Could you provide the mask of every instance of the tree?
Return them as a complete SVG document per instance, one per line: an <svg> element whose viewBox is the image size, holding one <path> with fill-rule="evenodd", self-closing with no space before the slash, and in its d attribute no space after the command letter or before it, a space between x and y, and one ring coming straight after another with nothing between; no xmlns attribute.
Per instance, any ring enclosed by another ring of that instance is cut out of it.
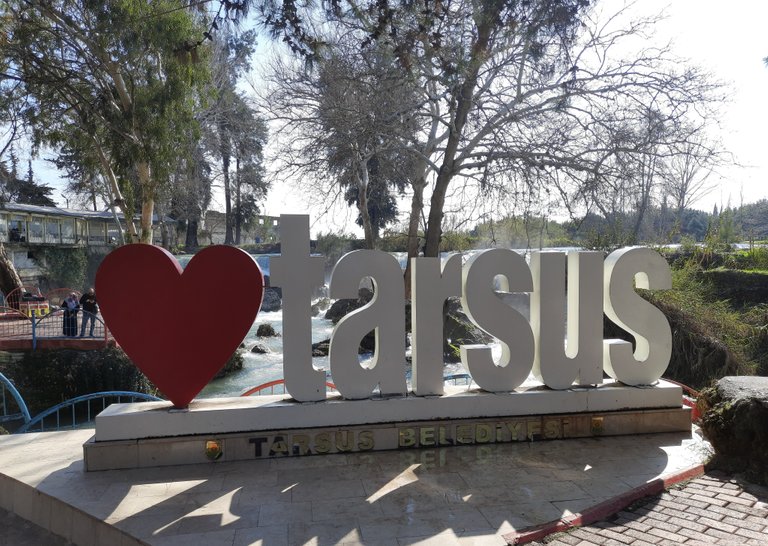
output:
<svg viewBox="0 0 768 546"><path fill-rule="evenodd" d="M57 204L50 198L53 192L53 188L47 185L35 182L30 160L26 179L19 179L14 169L7 172L0 164L0 203L10 202L54 207Z"/></svg>
<svg viewBox="0 0 768 546"><path fill-rule="evenodd" d="M677 153L671 159L665 181L665 190L672 199L675 208L678 222L682 224L683 212L713 190L715 186L710 180L713 169L724 162L725 158L719 143L695 134L678 145Z"/></svg>
<svg viewBox="0 0 768 546"><path fill-rule="evenodd" d="M619 154L643 155L649 160L659 150L666 154L671 144L680 140L680 133L664 130L663 140L649 147L649 136L636 131L637 142L616 137L629 127L643 127L648 113L637 105L652 105L666 128L680 128L685 117L709 116L709 107L718 97L719 86L700 71L685 65L673 56L668 47L637 46L658 20L656 16L628 22L625 12L606 14L592 9L585 0L542 0L530 2L478 1L463 1L426 6L401 4L395 9L386 4L376 9L351 10L355 18L343 16L343 23L368 31L369 40L389 49L420 94L416 116L419 133L404 146L420 166L411 178L412 204L409 222L409 257L417 254L419 220L429 202L424 251L426 256L437 256L449 190L454 185L477 184L478 197L493 189L496 198L511 181L536 193L543 187L560 197L564 206L591 206L593 197L609 190L623 175L616 159Z"/></svg>
<svg viewBox="0 0 768 546"><path fill-rule="evenodd" d="M234 225L234 244L240 245L243 227L248 227L260 211L259 202L264 199L269 188L269 184L264 175L263 156L263 151L267 141L267 127L264 121L247 101L238 95L234 104L235 122L231 124L230 129L234 147L235 168L234 189L234 200L232 210Z"/></svg>
<svg viewBox="0 0 768 546"><path fill-rule="evenodd" d="M110 190L110 201L119 206L127 219L132 218L139 202L141 210L141 242L151 242L155 198L175 167L178 149L187 149L180 140L189 136L195 97L206 74L206 64L194 62L204 52L195 40L203 30L192 11L176 0L145 2L129 0L111 0L105 3L65 0L41 3L9 0L4 9L6 46L3 50L7 77L20 83L31 101L25 119L33 128L35 141L57 146L64 145L97 162ZM130 220L128 225L130 237L138 236Z"/></svg>
<svg viewBox="0 0 768 546"><path fill-rule="evenodd" d="M179 226L183 231L184 248L186 252L195 252L199 249L198 233L201 227L202 218L210 203L212 179L211 178L212 166L201 143L195 143L192 150L188 154L184 154L184 159L179 163L177 172L172 175L172 183L169 187L170 191L168 198L170 214L179 222Z"/></svg>
<svg viewBox="0 0 768 546"><path fill-rule="evenodd" d="M207 135L208 146L221 163L221 175L223 183L225 206L225 244L238 244L240 227L243 221L245 209L239 202L244 183L259 186L263 179L261 173L262 150L267 138L266 125L236 88L239 80L250 68L250 62L255 46L255 32L249 31L237 35L227 28L215 39L212 63L212 74L211 91L216 98L200 117ZM239 176L240 165L249 169L250 178ZM266 185L257 192L260 199L266 192ZM231 170L233 160L236 168L234 179ZM258 180L252 177L257 174Z"/></svg>
<svg viewBox="0 0 768 546"><path fill-rule="evenodd" d="M328 36L329 47L315 59L312 71L297 63L276 60L270 71L271 88L265 101L272 119L281 124L275 133L280 144L280 169L293 176L313 179L316 193L341 196L358 209L358 222L363 228L367 248L375 248L379 230L395 218L396 204L391 192L400 191L413 176L414 166L413 156L409 155L407 143L414 138L418 130L414 114L417 104L417 97L411 81L399 68L391 52L374 44L360 47L364 34L358 31L350 30Z"/></svg>

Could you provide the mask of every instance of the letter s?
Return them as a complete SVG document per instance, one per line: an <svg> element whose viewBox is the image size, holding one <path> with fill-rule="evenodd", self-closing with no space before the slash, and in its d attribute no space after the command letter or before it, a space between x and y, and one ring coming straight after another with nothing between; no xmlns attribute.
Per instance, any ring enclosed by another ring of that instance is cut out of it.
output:
<svg viewBox="0 0 768 546"><path fill-rule="evenodd" d="M671 289L671 274L668 264L662 256L648 248L635 247L620 249L610 254L605 261L604 307L605 313L612 322L632 335L635 339L636 348L633 355L631 343L613 338L604 341L603 362L605 372L613 378L628 385L649 385L658 380L666 370L671 356L672 336L670 325L662 312L635 292L635 287L646 289Z"/></svg>

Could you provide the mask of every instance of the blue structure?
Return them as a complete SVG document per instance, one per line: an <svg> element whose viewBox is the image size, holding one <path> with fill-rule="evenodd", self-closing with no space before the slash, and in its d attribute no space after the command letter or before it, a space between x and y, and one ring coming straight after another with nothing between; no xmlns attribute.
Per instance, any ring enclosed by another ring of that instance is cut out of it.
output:
<svg viewBox="0 0 768 546"><path fill-rule="evenodd" d="M14 433L19 433L81 428L93 422L96 414L112 403L143 401L163 401L158 397L143 393L128 391L105 391L80 396L67 400L44 411L32 418L22 397L11 381L0 372L0 402L2 402L0 417L0 423L19 421L24 422ZM46 429L46 419L48 419L48 425ZM15 407L10 402L15 402ZM81 415L84 410L85 416Z"/></svg>

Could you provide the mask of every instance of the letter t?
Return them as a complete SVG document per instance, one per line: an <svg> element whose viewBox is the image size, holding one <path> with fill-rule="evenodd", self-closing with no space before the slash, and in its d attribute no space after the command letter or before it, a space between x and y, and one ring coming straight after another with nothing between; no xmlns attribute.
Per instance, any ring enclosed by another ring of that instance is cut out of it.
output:
<svg viewBox="0 0 768 546"><path fill-rule="evenodd" d="M309 256L309 215L280 215L281 256L270 258L270 276L271 284L282 287L283 319L283 342L285 389L297 401L314 401L326 399L325 376L323 371L314 368L312 364L311 333L311 303L312 289L323 284L324 278L323 258Z"/></svg>

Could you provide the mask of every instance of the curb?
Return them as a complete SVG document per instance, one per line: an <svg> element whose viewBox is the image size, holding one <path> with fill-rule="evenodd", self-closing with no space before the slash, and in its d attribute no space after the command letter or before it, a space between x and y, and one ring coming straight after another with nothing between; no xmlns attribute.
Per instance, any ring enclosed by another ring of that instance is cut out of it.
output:
<svg viewBox="0 0 768 546"><path fill-rule="evenodd" d="M603 519L620 511L636 501L648 496L656 495L674 485L702 475L705 471L704 465L699 464L690 467L673 474L659 478L598 504L583 511L560 519L507 534L502 536L510 545L523 544L542 539L551 534L566 531L576 527L587 525Z"/></svg>

